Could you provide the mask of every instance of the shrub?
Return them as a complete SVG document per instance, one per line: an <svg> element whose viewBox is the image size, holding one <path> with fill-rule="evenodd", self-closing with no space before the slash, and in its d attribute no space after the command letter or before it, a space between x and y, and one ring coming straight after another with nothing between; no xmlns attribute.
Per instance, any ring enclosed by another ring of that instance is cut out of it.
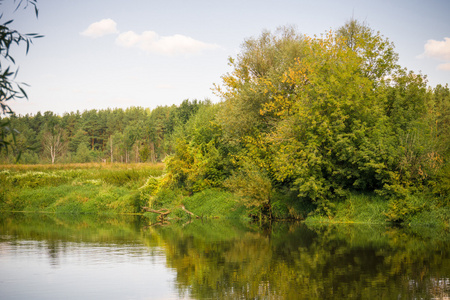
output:
<svg viewBox="0 0 450 300"><path fill-rule="evenodd" d="M160 184L162 177L158 177L150 176L142 187L139 188L139 193L140 191L139 197L138 206L141 207L150 205L152 201L152 198L158 193Z"/></svg>
<svg viewBox="0 0 450 300"><path fill-rule="evenodd" d="M256 209L256 211L260 210L268 206L272 189L271 181L265 172L253 164L249 163L244 163L241 169L236 172L224 182L224 186L229 190L234 192L237 196L239 196L243 204L248 208Z"/></svg>
<svg viewBox="0 0 450 300"><path fill-rule="evenodd" d="M250 211L242 205L239 197L230 192L215 188L213 189L208 189L195 194L191 197L185 198L183 202L188 210L201 217L218 217L236 219L247 217Z"/></svg>
<svg viewBox="0 0 450 300"><path fill-rule="evenodd" d="M396 198L390 200L388 204L388 210L385 214L389 222L399 223L404 222L411 218L411 217L425 209L426 203L420 197L416 196L407 195L406 197Z"/></svg>

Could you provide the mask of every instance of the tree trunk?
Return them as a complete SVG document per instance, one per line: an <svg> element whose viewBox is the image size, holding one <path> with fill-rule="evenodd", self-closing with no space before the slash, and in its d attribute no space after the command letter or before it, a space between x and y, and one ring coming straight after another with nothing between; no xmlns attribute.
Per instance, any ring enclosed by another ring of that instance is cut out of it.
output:
<svg viewBox="0 0 450 300"><path fill-rule="evenodd" d="M156 160L155 151L154 143L152 142L150 142L150 146L151 158L151 162L154 163L155 163Z"/></svg>
<svg viewBox="0 0 450 300"><path fill-rule="evenodd" d="M139 161L139 145L137 142L135 145L135 163L138 163Z"/></svg>
<svg viewBox="0 0 450 300"><path fill-rule="evenodd" d="M52 144L50 147L50 152L52 164L54 164L55 160L56 153L55 152L55 148Z"/></svg>
<svg viewBox="0 0 450 300"><path fill-rule="evenodd" d="M111 163L113 163L113 138L111 135L110 140L110 145L111 159Z"/></svg>

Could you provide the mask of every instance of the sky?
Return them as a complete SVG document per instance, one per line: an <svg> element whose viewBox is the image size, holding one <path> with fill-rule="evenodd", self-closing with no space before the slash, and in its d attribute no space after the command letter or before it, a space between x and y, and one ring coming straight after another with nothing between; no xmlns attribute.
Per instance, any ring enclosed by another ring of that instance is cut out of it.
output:
<svg viewBox="0 0 450 300"><path fill-rule="evenodd" d="M126 0L38 0L39 16L35 16L33 7L14 11L15 5L13 0L0 0L0 10L3 14L1 24L12 18L14 22L9 26L23 33L39 33L45 37L36 39L26 55L25 47L16 47L11 50L19 70L16 81L28 84L26 88L29 100L21 99L9 102L10 107L19 115L50 111L61 115L67 112L137 106L153 109L159 106L179 104L186 99L221 101L213 91L214 84L221 84L221 76L231 71L227 58L237 56L245 39L259 36L263 30L275 31L280 26L295 26L299 33L310 36L338 28L353 18L365 23L393 42L402 67L427 76L429 86L450 84L450 0L339 0L221 0Z"/></svg>

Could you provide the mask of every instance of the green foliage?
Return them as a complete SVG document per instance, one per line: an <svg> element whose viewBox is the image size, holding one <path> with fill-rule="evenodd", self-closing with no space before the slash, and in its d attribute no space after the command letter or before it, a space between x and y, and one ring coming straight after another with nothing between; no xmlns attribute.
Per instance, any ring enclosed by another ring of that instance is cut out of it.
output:
<svg viewBox="0 0 450 300"><path fill-rule="evenodd" d="M164 189L164 188L158 191L158 192L149 204L150 207L154 209L161 209L159 208L169 209L173 208L181 204L184 194L183 196L183 191L178 189Z"/></svg>
<svg viewBox="0 0 450 300"><path fill-rule="evenodd" d="M80 129L79 128L71 138L69 144L69 150L76 153L78 150L80 148L84 146L88 147L89 143L89 139L86 132L84 130Z"/></svg>
<svg viewBox="0 0 450 300"><path fill-rule="evenodd" d="M306 219L307 224L311 224L319 222L322 223L355 223L378 224L383 224L387 222L386 214L390 208L388 202L382 197L372 193L369 194L365 193L357 193L353 192L343 201L336 204L336 213L331 217L325 217L315 213L310 214Z"/></svg>
<svg viewBox="0 0 450 300"><path fill-rule="evenodd" d="M249 212L241 203L240 199L231 193L223 191L219 189L207 189L198 193L197 193L190 197L184 199L183 202L188 210L201 217L213 218L216 217L231 219L238 219L245 218Z"/></svg>
<svg viewBox="0 0 450 300"><path fill-rule="evenodd" d="M404 223L417 226L418 225L437 226L442 227L449 226L450 208L448 194L443 197L436 197L429 193L421 193L407 194L406 196L393 198L388 202L388 208L385 213L388 221L396 223Z"/></svg>
<svg viewBox="0 0 450 300"><path fill-rule="evenodd" d="M255 209L258 215L263 209L270 209L270 196L272 192L272 185L270 179L265 172L250 162L245 162L237 171L224 182L224 186L229 190L233 192L240 197L241 201L246 207Z"/></svg>
<svg viewBox="0 0 450 300"><path fill-rule="evenodd" d="M434 194L435 194L443 200L444 205L450 206L450 197L449 199L450 191L450 164L448 161L446 165L440 171L437 178L438 179L438 183L434 186L433 190Z"/></svg>
<svg viewBox="0 0 450 300"><path fill-rule="evenodd" d="M226 149L221 142L221 129L216 125L215 118L218 106L209 106L205 105L198 110L196 114L191 117L184 127L179 127L174 133L174 154L165 160L167 171L167 180L168 184L178 188L186 189L189 192L198 192L211 187L217 187L221 186L223 181L229 173L230 164Z"/></svg>
<svg viewBox="0 0 450 300"><path fill-rule="evenodd" d="M143 207L146 206L151 207L152 205L152 201L155 195L158 193L161 182L162 177L158 177L150 176L142 187L139 188L140 195L139 196L139 207Z"/></svg>
<svg viewBox="0 0 450 300"><path fill-rule="evenodd" d="M387 39L383 38L380 34L375 32L365 23L361 23L354 19L352 19L342 26L337 31L337 37L343 40L344 44L350 49L358 54L363 60L361 68L365 76L375 79L380 79L391 73L391 71L397 67L398 54L394 52L394 45Z"/></svg>
<svg viewBox="0 0 450 300"><path fill-rule="evenodd" d="M35 170L18 171L13 169L9 170L5 169L0 172L0 179L2 183L0 187L0 211L21 211L67 213L92 213L96 214L107 213L138 213L142 211L142 207L148 205L148 199L142 203L141 194L136 190L146 182L147 191L150 184L148 180L149 175L158 176L163 172L160 167L150 165L145 167L141 166L133 169L122 168L118 165L107 168L92 167L83 169L47 169L37 166Z"/></svg>
<svg viewBox="0 0 450 300"><path fill-rule="evenodd" d="M158 191L158 190L160 183L161 177L156 177L150 176L147 180L145 184L140 188L142 195L151 196L155 196Z"/></svg>
<svg viewBox="0 0 450 300"><path fill-rule="evenodd" d="M153 163L160 162L169 154L173 153L172 136L175 129L184 126L192 116L203 107L211 105L210 101L186 100L180 106L158 107L154 110L144 109L140 107L133 107L126 109L88 110L83 112L69 113L59 116L49 111L42 114L39 111L36 115L12 116L8 119L2 119L0 133L3 141L17 144L13 150L8 152L1 148L0 163L11 163L15 161L19 153L26 154L35 161L42 163L55 162L73 162L77 163L111 161L109 162L135 163L148 161ZM28 164L29 159L19 161Z"/></svg>
<svg viewBox="0 0 450 300"><path fill-rule="evenodd" d="M271 201L270 201L272 217L275 219L304 220L311 213L316 209L315 205L311 204L310 202L299 199L295 191L284 188L278 190L274 189L270 197Z"/></svg>
<svg viewBox="0 0 450 300"><path fill-rule="evenodd" d="M66 183L69 179L62 174L45 172L36 172L30 171L25 173L19 173L8 177L7 179L11 185L21 187L28 187L33 188L37 187L50 185L51 186L55 186Z"/></svg>
<svg viewBox="0 0 450 300"><path fill-rule="evenodd" d="M93 159L91 152L86 144L79 144L77 148L77 150L73 159L74 162L79 163L84 163L91 162Z"/></svg>
<svg viewBox="0 0 450 300"><path fill-rule="evenodd" d="M85 111L58 116L48 112L8 120L10 125L20 129L20 136L2 130L2 140L18 144L17 151L28 161L44 160L47 153L53 160L82 162L99 161L123 162L164 161L167 168L164 178L137 168L101 170L88 180L76 178L82 184L96 182L100 185L122 186L136 192L120 203L134 202L134 207L149 206L174 210L173 215L180 217L186 213L179 209L184 196L193 196L204 191L223 189L233 192L251 214L280 218L302 219L314 209L313 217L331 220L363 220L377 222L385 218L392 222L407 222L434 209L444 216L448 207L450 146L450 89L446 86L427 87L426 77L401 68L392 42L365 24L352 20L335 31L312 37L301 35L292 27L282 27L274 33L265 31L258 37L245 40L240 54L230 60L231 72L223 76L223 86L216 86L216 93L222 97L221 103L213 104L209 101L185 100L178 106L158 107L152 110L140 108ZM60 152L52 154L49 150L59 140ZM2 162L12 162L14 155L0 156ZM423 202L423 195L437 200L431 205ZM2 198L10 197L9 187L5 187ZM44 179L35 182L30 178L30 184L39 185ZM367 212L362 208L367 201ZM31 143L35 149L26 148Z"/></svg>
<svg viewBox="0 0 450 300"><path fill-rule="evenodd" d="M446 121L436 111L436 107L446 107L448 90L439 87L434 91L427 89L425 77L403 70L397 64L398 57L391 42L364 24L352 20L335 32L331 31L319 37L301 37L291 30L284 29L276 35L266 32L257 39L249 39L244 43L243 52L231 64L235 69L224 77L224 88L217 88L224 100L220 107L217 119L223 134L223 141L229 145L230 154L238 162L233 168L239 167L239 162L246 161L256 166L277 189L291 189L297 193L297 201L309 203L316 207L317 212L331 218L342 208L340 204L354 192L363 193L376 192L387 200L406 202L397 206L393 201L390 218L393 222L403 208L414 211L409 205L414 194L433 185L445 155L445 139L437 135L438 128L445 131ZM227 180L238 183L249 174L234 175ZM279 210L286 210L281 202L275 202Z"/></svg>

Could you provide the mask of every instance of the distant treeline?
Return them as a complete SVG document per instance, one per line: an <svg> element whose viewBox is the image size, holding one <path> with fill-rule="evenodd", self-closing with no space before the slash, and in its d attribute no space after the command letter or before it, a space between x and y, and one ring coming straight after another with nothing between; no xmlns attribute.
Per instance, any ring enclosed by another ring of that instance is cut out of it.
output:
<svg viewBox="0 0 450 300"><path fill-rule="evenodd" d="M173 153L172 134L176 128L184 125L187 121L200 107L211 105L210 101L185 100L178 106L161 106L151 110L147 108L135 107L123 109L89 110L66 113L61 116L49 111L33 115L15 116L10 117L10 125L3 130L8 130L6 140L11 142L15 139L14 147L8 151L3 147L0 159L0 163L14 163L19 157L19 163L29 164L46 163L117 162L127 163L148 162L161 162L166 155Z"/></svg>

